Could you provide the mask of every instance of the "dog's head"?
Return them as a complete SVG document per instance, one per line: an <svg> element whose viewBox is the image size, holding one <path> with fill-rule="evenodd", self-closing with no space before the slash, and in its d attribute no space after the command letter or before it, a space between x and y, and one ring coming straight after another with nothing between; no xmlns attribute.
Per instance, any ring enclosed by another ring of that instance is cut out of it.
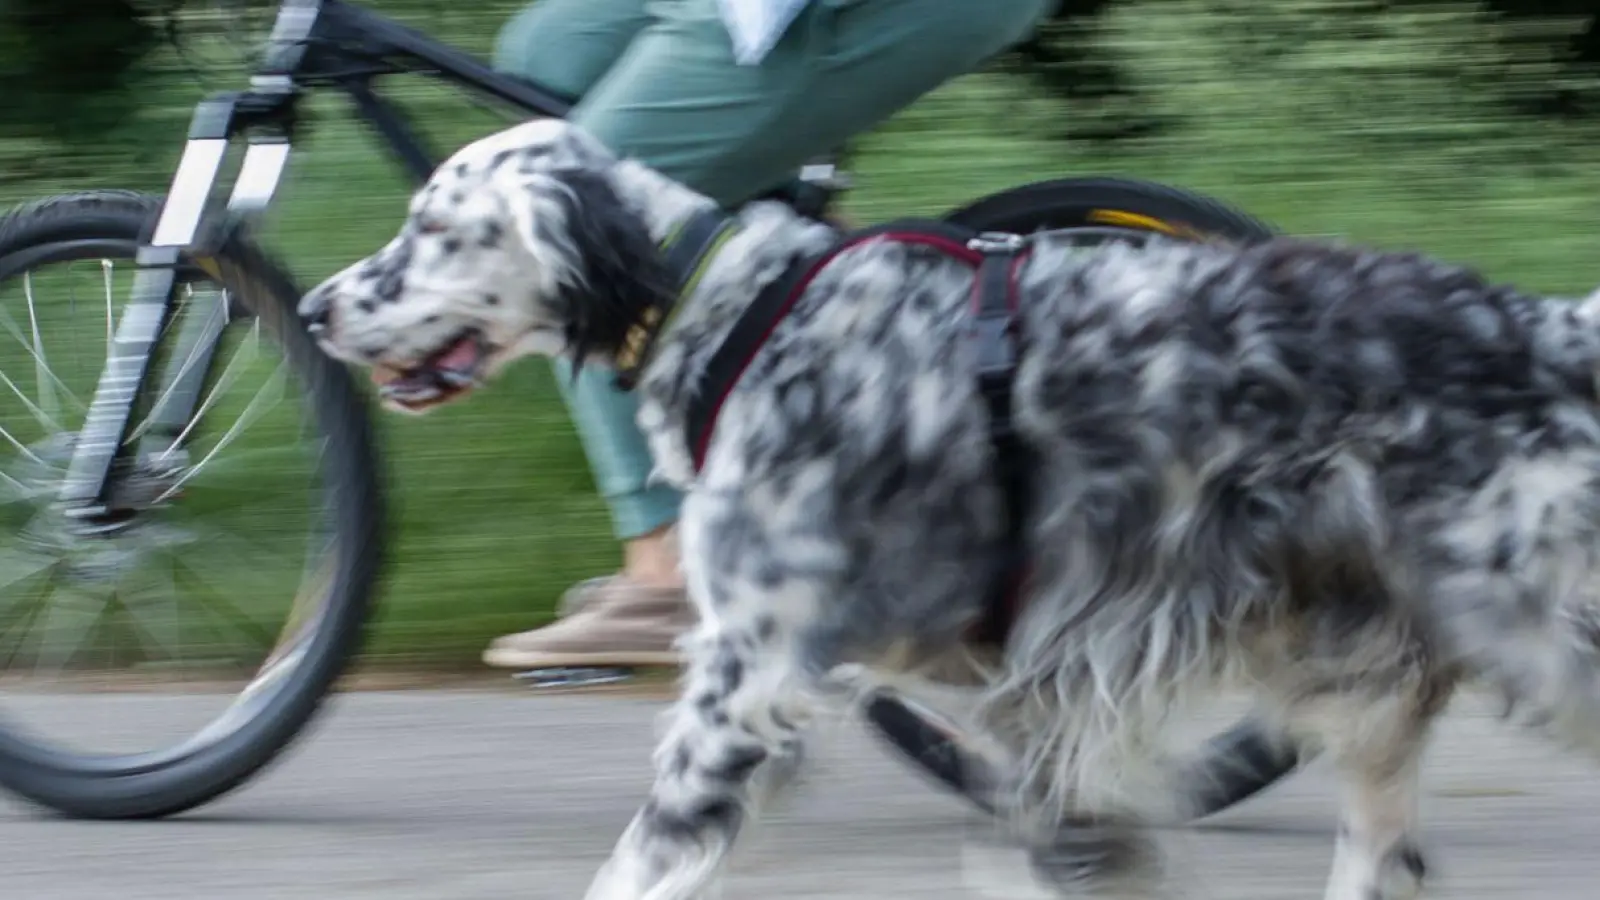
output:
<svg viewBox="0 0 1600 900"><path fill-rule="evenodd" d="M399 234L379 251L334 275L305 296L298 310L328 354L370 368L388 404L419 413L462 395L512 359L531 354L567 355L580 365L586 357L613 357L644 318L671 302L671 283L645 221L617 192L618 161L597 142L562 121L546 120L519 126L469 145L445 162L413 198Z"/></svg>

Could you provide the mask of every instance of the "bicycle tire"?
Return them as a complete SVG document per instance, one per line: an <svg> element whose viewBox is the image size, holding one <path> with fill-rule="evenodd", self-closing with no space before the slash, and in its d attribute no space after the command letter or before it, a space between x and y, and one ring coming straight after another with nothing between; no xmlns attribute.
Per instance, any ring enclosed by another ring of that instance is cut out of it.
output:
<svg viewBox="0 0 1600 900"><path fill-rule="evenodd" d="M364 639L382 562L384 517L376 443L365 402L346 369L320 352L293 312L299 293L291 276L237 232L211 256L191 262L221 284L273 335L290 368L304 386L310 419L327 443L322 460L336 543L319 621L304 645L304 655L239 726L208 742L192 741L180 753L114 757L72 754L23 739L0 720L0 786L38 805L70 817L96 819L150 819L173 815L207 803L240 786L281 756L305 732ZM77 242L125 248L130 259L153 225L161 205L157 197L117 191L70 193L20 206L0 219L0 280L18 274L7 270L49 245Z"/></svg>
<svg viewBox="0 0 1600 900"><path fill-rule="evenodd" d="M1210 197L1162 184L1130 179L1100 177L1049 180L1027 184L983 197L945 215L946 220L975 230L1024 234L1043 229L1147 225L1146 230L1165 230L1177 236L1204 236L1242 243L1264 241L1277 233L1264 222ZM1197 758L1188 762L1177 783L1192 819L1213 815L1253 797L1303 765L1303 750L1249 718L1209 740ZM864 707L868 724L915 768L984 813L995 812L985 792L992 781L982 757L964 749L959 731L891 693L878 693Z"/></svg>

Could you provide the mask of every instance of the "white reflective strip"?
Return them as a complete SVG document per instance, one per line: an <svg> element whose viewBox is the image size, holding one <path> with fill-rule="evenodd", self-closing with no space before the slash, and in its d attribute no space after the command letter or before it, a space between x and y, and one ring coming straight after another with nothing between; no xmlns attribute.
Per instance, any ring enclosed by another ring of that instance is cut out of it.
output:
<svg viewBox="0 0 1600 900"><path fill-rule="evenodd" d="M275 141L249 144L228 205L231 210L249 212L263 208L271 201L286 166L291 147L287 141Z"/></svg>
<svg viewBox="0 0 1600 900"><path fill-rule="evenodd" d="M227 148L227 141L220 139L189 140L180 161L152 241L154 247L185 247L192 241Z"/></svg>

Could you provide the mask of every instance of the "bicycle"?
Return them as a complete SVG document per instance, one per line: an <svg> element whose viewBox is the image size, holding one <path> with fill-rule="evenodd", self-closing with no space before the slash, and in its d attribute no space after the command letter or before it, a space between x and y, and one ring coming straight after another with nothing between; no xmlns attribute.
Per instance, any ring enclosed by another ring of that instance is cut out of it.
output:
<svg viewBox="0 0 1600 900"><path fill-rule="evenodd" d="M73 816L112 819L161 817L197 807L241 785L282 753L306 728L362 643L382 562L384 519L378 454L366 403L346 370L317 351L293 312L300 292L292 276L251 240L251 222L270 205L303 122L299 104L311 90L343 92L417 183L429 177L435 161L400 109L377 92L376 79L405 73L431 76L530 116L565 116L572 102L345 0L283 0L249 90L210 96L195 109L185 149L165 198L106 192L63 195L23 207L0 221L0 284L22 275L33 342L7 314L3 324L29 349L37 390L59 401L56 376L43 374L46 358L29 276L32 266L57 260L134 258L137 268L131 296L116 319L106 276L107 354L81 427L27 443L0 427L17 464L0 472L0 509L21 508L24 533L46 532L45 549L93 561L89 576L140 552L152 540L149 522L166 523L186 502L205 465L229 440L202 455L196 447L218 383L216 356L230 327L278 342L289 373L305 383L327 484L320 495L333 526L278 633L257 632L271 650L224 712L174 748L131 754L71 752L0 722L0 786L47 808ZM1247 241L1270 236L1270 228L1209 198L1153 183L1107 178L1045 180L987 196L947 214L948 219L984 232L1070 230L1091 238L1131 239L1150 233ZM866 721L912 764L983 810L982 762L949 719L910 699L880 691L866 704ZM1266 735L1248 721L1215 738L1189 777L1206 788L1196 810L1201 816L1232 806L1285 776L1300 764L1299 751ZM849 185L831 156L803 169L793 182L771 195L820 220ZM243 138L244 152L226 200L220 193L228 151ZM180 541L172 553L174 570L194 560ZM55 424L42 403L27 403L35 419ZM37 536L18 546L39 554ZM13 378L3 384L28 402ZM51 661L73 669L76 657Z"/></svg>

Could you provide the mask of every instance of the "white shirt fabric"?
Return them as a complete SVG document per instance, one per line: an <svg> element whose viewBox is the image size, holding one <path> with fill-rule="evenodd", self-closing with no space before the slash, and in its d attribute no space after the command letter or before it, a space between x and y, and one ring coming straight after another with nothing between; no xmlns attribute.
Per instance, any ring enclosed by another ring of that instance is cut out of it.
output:
<svg viewBox="0 0 1600 900"><path fill-rule="evenodd" d="M732 39L735 62L741 65L756 65L768 54L810 0L718 0L721 16Z"/></svg>

